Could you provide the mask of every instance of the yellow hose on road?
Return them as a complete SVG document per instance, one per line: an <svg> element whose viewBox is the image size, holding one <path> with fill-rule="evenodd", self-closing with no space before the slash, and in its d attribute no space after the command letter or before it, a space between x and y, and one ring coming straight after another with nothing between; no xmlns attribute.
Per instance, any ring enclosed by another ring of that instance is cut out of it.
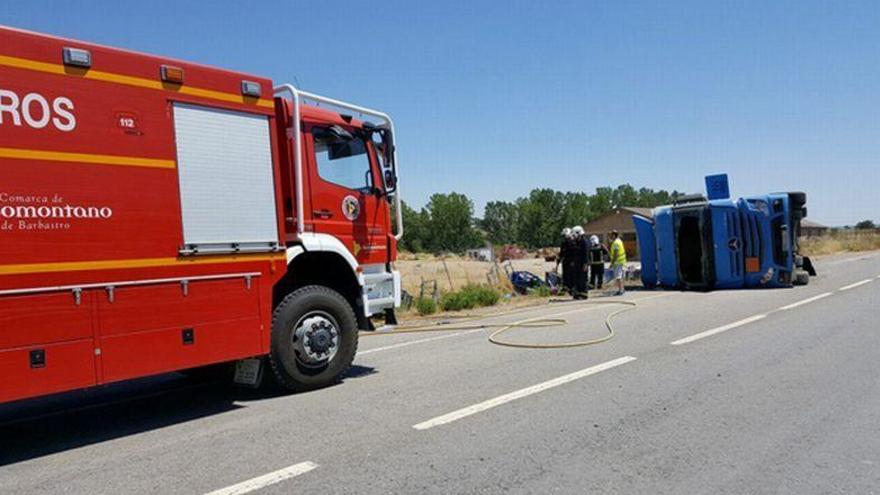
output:
<svg viewBox="0 0 880 495"><path fill-rule="evenodd" d="M497 329L487 337L490 342L497 345L509 347L535 349L557 349L590 346L609 341L615 336L615 330L611 321L617 316L638 306L634 301L616 300L614 301L587 301L573 304L580 306L603 305L621 305L626 306L609 314L604 321L607 332L603 337L589 340L547 344L541 343L533 344L500 339L501 335L511 330L521 328L544 328L567 325L569 321L564 318L531 318L511 323L495 323L451 324L442 322L429 325L422 325L398 327L394 330L385 332L365 332L361 336L377 336L429 332L463 331L485 329ZM518 309L487 316L465 315L456 318L462 318L464 322L473 321L481 319L499 317L522 311Z"/></svg>

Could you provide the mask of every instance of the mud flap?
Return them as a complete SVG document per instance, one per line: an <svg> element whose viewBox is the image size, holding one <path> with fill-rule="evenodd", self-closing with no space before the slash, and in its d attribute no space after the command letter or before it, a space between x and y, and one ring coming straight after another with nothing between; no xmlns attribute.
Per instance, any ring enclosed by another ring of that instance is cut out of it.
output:
<svg viewBox="0 0 880 495"><path fill-rule="evenodd" d="M398 322L394 308L386 308L384 312L385 321L386 325L398 325Z"/></svg>
<svg viewBox="0 0 880 495"><path fill-rule="evenodd" d="M237 361L235 365L234 384L249 387L258 388L262 382L263 372L263 360L258 358L251 358Z"/></svg>
<svg viewBox="0 0 880 495"><path fill-rule="evenodd" d="M803 268L809 275L814 277L818 275L809 257L805 256L803 258Z"/></svg>

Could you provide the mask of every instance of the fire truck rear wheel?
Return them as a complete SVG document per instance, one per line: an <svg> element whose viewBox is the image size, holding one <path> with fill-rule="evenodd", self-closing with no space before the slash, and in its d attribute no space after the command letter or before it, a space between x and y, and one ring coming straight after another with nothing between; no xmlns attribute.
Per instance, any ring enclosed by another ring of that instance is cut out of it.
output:
<svg viewBox="0 0 880 495"><path fill-rule="evenodd" d="M327 386L338 382L345 371L350 367L356 353L358 342L358 330L356 317L350 304L338 292L323 286L306 286L291 293L278 305L274 313L269 361L275 377L282 387L296 391L307 391Z"/></svg>

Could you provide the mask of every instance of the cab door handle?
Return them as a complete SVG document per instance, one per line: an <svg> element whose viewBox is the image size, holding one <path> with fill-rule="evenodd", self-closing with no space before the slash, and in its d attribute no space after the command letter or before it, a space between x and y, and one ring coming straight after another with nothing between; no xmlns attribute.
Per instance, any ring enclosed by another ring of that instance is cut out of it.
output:
<svg viewBox="0 0 880 495"><path fill-rule="evenodd" d="M326 209L323 209L319 210L313 210L313 215L320 218L332 218L333 214L330 210Z"/></svg>

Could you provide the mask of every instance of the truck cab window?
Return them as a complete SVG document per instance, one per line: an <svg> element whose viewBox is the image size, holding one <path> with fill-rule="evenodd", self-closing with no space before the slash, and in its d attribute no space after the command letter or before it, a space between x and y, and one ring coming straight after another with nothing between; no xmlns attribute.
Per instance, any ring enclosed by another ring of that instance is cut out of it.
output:
<svg viewBox="0 0 880 495"><path fill-rule="evenodd" d="M373 185L370 160L365 141L359 137L349 137L329 136L313 130L315 155L318 175L323 179L329 182L351 189L367 192L373 190Z"/></svg>

